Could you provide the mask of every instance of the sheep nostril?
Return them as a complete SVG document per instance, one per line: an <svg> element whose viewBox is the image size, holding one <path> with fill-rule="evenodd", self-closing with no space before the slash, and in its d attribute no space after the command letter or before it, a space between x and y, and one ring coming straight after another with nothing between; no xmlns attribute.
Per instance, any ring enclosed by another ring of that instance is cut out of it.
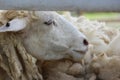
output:
<svg viewBox="0 0 120 80"><path fill-rule="evenodd" d="M87 40L85 38L83 41L84 45L88 45L89 44Z"/></svg>

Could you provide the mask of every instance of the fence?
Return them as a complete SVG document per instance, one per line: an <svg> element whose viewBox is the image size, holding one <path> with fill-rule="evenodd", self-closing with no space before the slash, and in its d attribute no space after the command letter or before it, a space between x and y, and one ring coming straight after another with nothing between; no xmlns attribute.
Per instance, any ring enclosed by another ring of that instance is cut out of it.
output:
<svg viewBox="0 0 120 80"><path fill-rule="evenodd" d="M70 10L74 11L72 10L77 11L75 10L79 11L77 10L84 11L94 12L96 11L100 12L102 11L109 12L113 11L114 12L120 12L120 0L0 0L0 9L2 10L6 10L7 8L7 10L11 9L18 10L58 10L56 11L61 10L68 10L72 11Z"/></svg>

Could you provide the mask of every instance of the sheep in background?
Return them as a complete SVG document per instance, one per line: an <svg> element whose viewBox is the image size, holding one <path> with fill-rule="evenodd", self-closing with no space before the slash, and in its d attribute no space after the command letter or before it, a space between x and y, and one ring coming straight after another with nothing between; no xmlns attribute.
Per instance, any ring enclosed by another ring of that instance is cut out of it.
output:
<svg viewBox="0 0 120 80"><path fill-rule="evenodd" d="M120 74L120 62L119 64L120 60L120 56L113 56L109 57L105 54L103 53L98 56L95 56L92 61L90 65L91 65L91 66L90 70L91 68L96 75L98 79L103 80L120 80L120 76L119 78Z"/></svg>
<svg viewBox="0 0 120 80"><path fill-rule="evenodd" d="M106 52L108 56L110 56L115 55L120 56L120 45L119 40L120 42L120 34L118 34L110 43L108 46L108 48Z"/></svg>

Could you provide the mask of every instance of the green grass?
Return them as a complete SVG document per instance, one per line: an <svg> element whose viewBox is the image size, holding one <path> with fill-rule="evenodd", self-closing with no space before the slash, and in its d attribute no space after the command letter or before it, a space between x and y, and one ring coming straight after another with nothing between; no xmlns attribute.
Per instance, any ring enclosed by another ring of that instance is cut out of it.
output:
<svg viewBox="0 0 120 80"><path fill-rule="evenodd" d="M90 19L107 19L114 18L118 18L119 15L120 17L120 13L84 13L83 15Z"/></svg>

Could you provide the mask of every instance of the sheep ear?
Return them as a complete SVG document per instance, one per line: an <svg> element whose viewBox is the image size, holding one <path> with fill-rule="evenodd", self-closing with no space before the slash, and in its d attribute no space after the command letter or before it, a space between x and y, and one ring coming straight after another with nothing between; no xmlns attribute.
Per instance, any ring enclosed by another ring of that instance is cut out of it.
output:
<svg viewBox="0 0 120 80"><path fill-rule="evenodd" d="M22 19L17 18L15 19L14 19L10 21L4 25L0 27L0 32L2 32L13 31L14 32L19 31L23 29L27 26L27 19L25 18L20 18Z"/></svg>

